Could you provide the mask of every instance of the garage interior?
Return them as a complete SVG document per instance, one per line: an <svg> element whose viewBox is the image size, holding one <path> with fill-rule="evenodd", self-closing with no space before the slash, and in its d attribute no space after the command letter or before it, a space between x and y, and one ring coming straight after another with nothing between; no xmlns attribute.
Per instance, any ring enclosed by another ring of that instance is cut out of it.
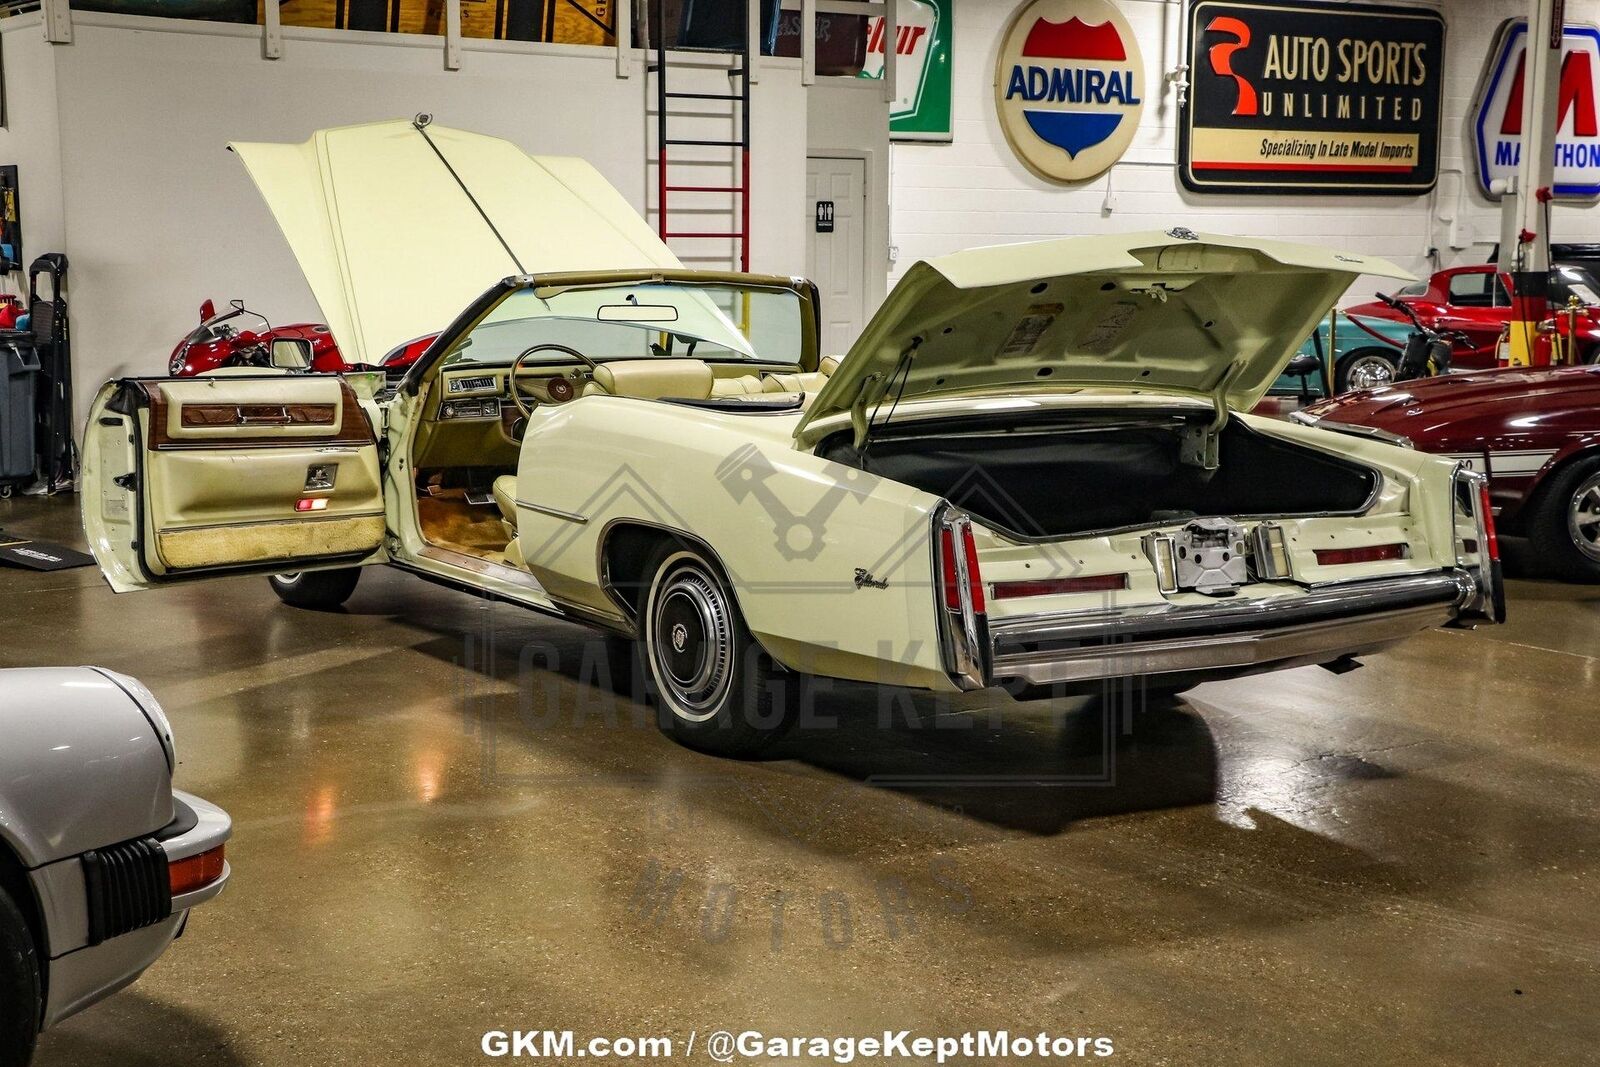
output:
<svg viewBox="0 0 1600 1067"><path fill-rule="evenodd" d="M176 784L228 809L230 883L136 983L40 1035L34 1067L479 1063L491 1032L541 1029L702 1042L715 1031L814 1034L1011 1032L1114 1038L1117 1058L1141 1064L1573 1064L1594 1062L1600 1023L1600 586L1553 567L1536 530L1505 529L1505 623L1426 631L1378 654L1203 684L1174 697L1115 682L1098 695L1020 702L994 689L948 696L825 678L792 730L756 760L717 759L664 737L630 643L481 594L371 566L342 608L305 611L282 603L259 574L117 595L94 565L45 571L0 565L0 668L92 664L138 678L160 699L176 735ZM815 277L821 355L842 357L913 263L970 246L1137 230L1225 232L1383 256L1419 277L1470 265L1491 289L1501 240L1537 226L1510 285L1600 237L1594 197L1490 194L1472 162L1471 112L1503 22L1550 17L1551 0L1443 0L1399 5L1437 15L1448 30L1435 180L1422 192L1203 194L1180 183L1178 73L1196 0L1113 0L1145 51L1145 116L1124 156L1091 179L1054 183L1011 154L995 110L999 41L1025 4L982 0L956 6L944 56L950 111L943 136L894 134L895 78L926 78L914 33L877 79L817 69L819 44L758 59L746 99L748 170L718 177L722 148L740 149L736 111L693 116L682 203L666 219L653 56L625 16L592 40L461 36L434 20L395 30L322 26L295 0L227 22L55 0L0 18L5 59L0 168L17 163L28 255L63 249L71 259L73 415L80 444L93 395L107 379L162 376L200 301L241 299L277 323L330 321L226 142L297 143L326 127L427 114L546 155L588 159L665 242L687 267ZM0 538L91 551L80 510L90 498L70 482L0 498ZM503 563L515 529L475 487L454 486L421 498L442 543ZM717 95L752 71L714 48L674 59L683 93ZM1131 525L1110 463L1093 484L1097 507L1062 506L1064 526ZM1337 380L1332 358L1256 411L1286 418ZM1492 364L1563 361L1514 327L1484 345ZM772 7L807 28L857 0L806 0ZM1600 23L1600 0L1568 0L1568 25ZM1362 276L1337 305L1371 302L1386 283ZM1571 127L1566 96L1546 102L1549 137ZM1272 453L1259 464L1285 485L1306 469ZM1377 495L1365 482L1341 492L1336 513ZM564 0L562 33L598 33ZM1060 0L1044 17L1098 12L1085 0ZM893 17L913 26L932 0L907 0ZM763 6L724 4L754 27ZM0 287L27 300L22 267ZM731 1062L826 1062L771 1054Z"/></svg>
<svg viewBox="0 0 1600 1067"><path fill-rule="evenodd" d="M561 1020L579 1031L621 1034L759 1025L769 1032L955 1031L995 1024L1113 1034L1141 1062L1307 1062L1359 1047L1371 1063L1585 1062L1593 1045L1600 736L1593 721L1599 592L1545 580L1512 580L1506 626L1427 633L1343 676L1314 667L1202 686L1174 702L1118 714L1092 697L1041 708L978 693L955 711L921 696L884 707L872 689L841 685L827 709L839 726L798 726L766 762L730 764L681 749L658 734L651 710L632 699L618 646L576 627L385 573L369 574L342 614L284 610L256 578L117 597L89 570L8 576L4 620L11 662L96 662L141 674L173 718L185 787L225 800L237 822L233 885L137 985L43 1036L40 1065L471 1062L483 1032ZM0 503L6 529L67 540L77 528L71 501L35 506ZM542 665L531 691L516 684L523 659ZM990 786L994 774L1037 779Z"/></svg>

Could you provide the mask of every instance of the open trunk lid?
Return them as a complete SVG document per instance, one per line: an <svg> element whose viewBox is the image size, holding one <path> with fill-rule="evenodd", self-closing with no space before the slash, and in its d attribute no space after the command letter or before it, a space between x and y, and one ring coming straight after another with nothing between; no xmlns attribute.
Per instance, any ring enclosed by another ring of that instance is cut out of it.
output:
<svg viewBox="0 0 1600 1067"><path fill-rule="evenodd" d="M1288 243L1173 231L1074 238L973 249L915 264L897 285L795 429L802 445L816 440L818 421L849 412L860 444L868 435L869 414L893 402L957 395L1100 389L1196 397L1241 410L1256 404L1333 303L1361 273L1408 280L1413 276L1386 260Z"/></svg>
<svg viewBox="0 0 1600 1067"><path fill-rule="evenodd" d="M570 157L532 156L503 139L431 124L425 136L409 121L394 120L318 131L303 144L232 143L280 226L347 361L374 365L395 346L441 329L497 279L513 274L650 268L681 269L681 263L619 192L586 161Z"/></svg>

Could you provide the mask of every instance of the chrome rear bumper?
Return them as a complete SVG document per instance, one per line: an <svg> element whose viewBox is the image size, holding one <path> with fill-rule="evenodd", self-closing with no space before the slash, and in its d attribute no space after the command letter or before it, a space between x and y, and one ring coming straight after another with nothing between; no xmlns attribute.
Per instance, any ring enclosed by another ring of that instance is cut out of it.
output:
<svg viewBox="0 0 1600 1067"><path fill-rule="evenodd" d="M1158 605L992 621L990 625L990 684L1021 683L1028 686L1066 686L1134 676L1224 677L1336 660L1344 656L1373 651L1429 628L1447 624L1480 594L1476 580L1464 570L1357 582L1310 590L1306 595L1224 600L1200 606Z"/></svg>

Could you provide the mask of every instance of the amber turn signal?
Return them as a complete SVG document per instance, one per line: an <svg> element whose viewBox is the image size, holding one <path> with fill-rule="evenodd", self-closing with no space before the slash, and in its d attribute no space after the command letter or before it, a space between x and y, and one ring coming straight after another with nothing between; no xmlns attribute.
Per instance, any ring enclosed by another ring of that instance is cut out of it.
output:
<svg viewBox="0 0 1600 1067"><path fill-rule="evenodd" d="M222 877L225 865L225 845L220 845L215 848L196 855L169 863L169 879L171 895L175 897L197 890L214 882Z"/></svg>

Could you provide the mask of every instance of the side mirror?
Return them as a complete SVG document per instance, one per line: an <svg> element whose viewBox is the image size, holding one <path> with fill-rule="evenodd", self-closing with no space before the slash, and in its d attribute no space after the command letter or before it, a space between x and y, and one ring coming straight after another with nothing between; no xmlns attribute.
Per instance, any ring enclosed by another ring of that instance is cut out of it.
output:
<svg viewBox="0 0 1600 1067"><path fill-rule="evenodd" d="M276 339L271 342L270 357L271 366L275 368L296 371L308 370L311 364L311 346L307 341L290 339Z"/></svg>
<svg viewBox="0 0 1600 1067"><path fill-rule="evenodd" d="M199 311L200 321L203 323L214 317L216 313L214 302L207 298L200 307Z"/></svg>

